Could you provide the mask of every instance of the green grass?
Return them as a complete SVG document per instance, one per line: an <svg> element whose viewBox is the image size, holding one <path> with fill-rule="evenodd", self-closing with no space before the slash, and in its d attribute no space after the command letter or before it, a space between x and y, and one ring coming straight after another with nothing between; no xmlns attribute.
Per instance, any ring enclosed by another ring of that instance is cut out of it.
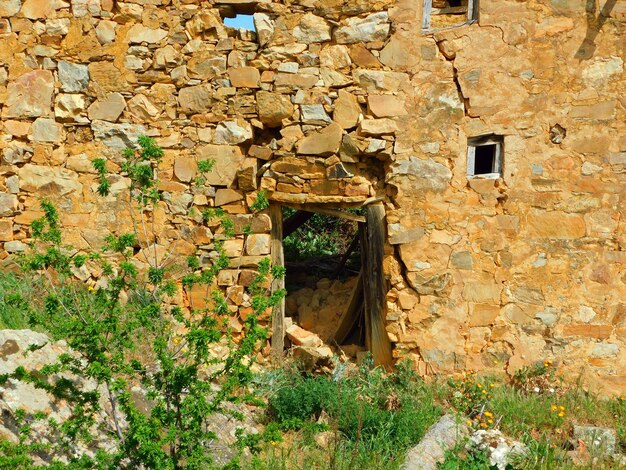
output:
<svg viewBox="0 0 626 470"><path fill-rule="evenodd" d="M273 383L272 392L268 394L269 418L287 432L286 437L290 445L267 445L262 455L253 460L250 468L259 469L289 468L334 469L393 469L399 466L407 449L419 441L427 430L442 414L431 388L408 369L401 366L395 373L389 374L369 366L363 366L357 369L345 370L333 377L304 375L292 370L285 373L279 381ZM316 444L314 438L316 431L327 432L327 444L322 448Z"/></svg>
<svg viewBox="0 0 626 470"><path fill-rule="evenodd" d="M0 329L22 329L31 328L30 322L34 309L33 304L41 295L44 290L42 279L38 277L19 275L9 272L0 272Z"/></svg>

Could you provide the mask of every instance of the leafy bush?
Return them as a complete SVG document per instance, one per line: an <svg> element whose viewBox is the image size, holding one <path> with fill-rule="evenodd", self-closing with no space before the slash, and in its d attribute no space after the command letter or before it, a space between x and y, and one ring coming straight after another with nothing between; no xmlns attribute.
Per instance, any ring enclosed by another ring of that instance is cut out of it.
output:
<svg viewBox="0 0 626 470"><path fill-rule="evenodd" d="M345 252L356 233L356 222L344 219L316 213L297 230L285 238L283 242L286 260L298 261L341 254ZM293 215L296 211L289 208L284 208L284 218Z"/></svg>
<svg viewBox="0 0 626 470"><path fill-rule="evenodd" d="M134 258L136 251L149 248L140 242L138 225L149 240L159 238L148 223L161 199L154 170L163 153L153 139L141 136L138 150L126 149L121 169L129 176L131 209L140 215L133 218L135 232L107 236L105 249L107 256L100 253L74 254L75 250L63 245L58 214L54 205L42 200L43 217L32 223L32 235L37 241L22 259L23 269L43 275L46 285L43 308L34 312L33 319L47 329L54 338L65 338L74 353L61 355L59 361L32 372L20 368L0 378L1 383L13 379L29 383L68 403L73 414L61 424L40 415L22 417L20 442L16 445L4 443L0 448L0 462L17 462L24 468L36 468L32 457L43 450L56 457L52 468L98 468L103 469L142 468L159 470L206 469L211 463L209 443L216 437L208 428L208 420L215 411L228 412L222 404L245 400L257 351L267 338L268 330L259 324L259 317L271 310L284 295L284 291L269 292L271 278L282 276L285 270L270 267L269 258L259 262L256 276L246 288L253 309L242 321L242 330L237 339L228 324L231 315L227 298L221 289L211 287L220 271L230 264L221 242L216 241L213 263L203 269L195 259L186 260L188 273L181 278L183 287L190 289L195 285L206 285L208 307L187 312L172 303L177 286L172 273L179 277L184 267L182 261L168 254L161 259L156 254L146 256L147 269L139 269ZM94 457L76 456L68 444L91 444L104 399L110 409L107 435L115 441L115 448L106 452L101 449ZM73 281L72 270L87 263L96 263L103 274L95 289ZM37 421L47 421L53 434L57 434L45 448L31 438L30 428ZM110 189L105 160L94 160L99 179L98 193L106 197ZM220 217L224 237L232 236L232 221L223 213L212 213L205 217ZM149 410L141 409L132 392L139 383L145 394ZM77 382L62 377L66 372L99 385L94 389L85 389ZM227 356L219 358L211 354L211 346L219 342L228 348ZM199 168L210 169L211 164L200 162ZM248 439L250 445L258 445L258 439Z"/></svg>

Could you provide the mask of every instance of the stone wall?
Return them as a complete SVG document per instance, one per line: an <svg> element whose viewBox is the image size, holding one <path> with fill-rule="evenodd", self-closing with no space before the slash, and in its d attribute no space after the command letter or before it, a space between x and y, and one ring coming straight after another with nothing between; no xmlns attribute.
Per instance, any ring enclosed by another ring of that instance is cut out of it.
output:
<svg viewBox="0 0 626 470"><path fill-rule="evenodd" d="M593 384L614 392L626 388L626 233L624 220L626 192L626 115L623 36L626 10L622 2L573 0L481 1L477 23L431 33L422 33L422 0L286 0L281 2L242 0L3 0L0 5L0 155L0 258L24 250L42 195L54 199L62 211L66 240L82 251L99 246L107 232L127 228L126 204L115 196L129 183L123 175L112 177L112 196L104 200L94 193L96 179L89 160L105 155L113 172L119 171L120 150L144 133L154 137L166 151L158 173L165 200L157 214L159 250L190 254L198 248L209 257L218 227L205 225L198 211L217 205L234 217L239 235L227 247L243 268L221 276L222 285L237 290L260 257L269 254L269 216L249 214L257 190L266 189L273 201L300 204L357 205L375 196L385 199L389 237L385 268L389 277L388 328L396 357L410 357L422 373L451 373L465 369L512 371L535 360L558 359L564 372L574 375L583 371ZM467 138L490 134L503 137L502 175L498 178L467 178ZM255 12L256 33L224 27L222 16ZM197 159L214 158L217 166L205 187L193 186ZM255 234L244 246L242 226L250 224ZM97 271L76 273L86 282L96 282ZM244 296L236 295L233 310L247 308Z"/></svg>

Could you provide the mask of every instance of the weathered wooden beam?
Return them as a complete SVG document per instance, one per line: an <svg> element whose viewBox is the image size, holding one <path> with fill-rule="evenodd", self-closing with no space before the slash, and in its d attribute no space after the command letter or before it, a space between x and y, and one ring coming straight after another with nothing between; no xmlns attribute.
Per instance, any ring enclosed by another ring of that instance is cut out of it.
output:
<svg viewBox="0 0 626 470"><path fill-rule="evenodd" d="M349 220L357 222L365 222L367 218L358 215L336 209L333 209L317 205L305 205L287 204L283 204L286 206L294 209L300 211L306 211L318 213L332 216Z"/></svg>
<svg viewBox="0 0 626 470"><path fill-rule="evenodd" d="M390 367L393 361L391 344L386 329L386 282L383 272L383 265L385 234L385 211L382 203L374 203L366 207L367 215L367 224L364 228L359 224L362 239L361 250L364 255L365 264L362 269L365 306L366 328L369 341L368 347L372 354L375 364Z"/></svg>
<svg viewBox="0 0 626 470"><path fill-rule="evenodd" d="M270 204L269 213L272 225L271 232L271 260L273 266L284 266L282 208L279 204ZM277 361L281 360L283 356L285 331L284 325L285 311L285 299L283 298L278 305L275 306L272 317L272 328L271 351L273 359ZM284 278L274 279L272 283L272 292L285 288L285 279Z"/></svg>
<svg viewBox="0 0 626 470"><path fill-rule="evenodd" d="M339 325L332 338L329 338L330 341L334 341L338 345L344 344L344 342L353 330L358 321L363 309L363 288L362 273L359 273L357 281L353 288L350 299L350 302L347 308L343 313L339 321Z"/></svg>
<svg viewBox="0 0 626 470"><path fill-rule="evenodd" d="M294 232L310 219L314 214L313 212L309 212L300 210L295 213L286 219L283 224L283 238L287 237Z"/></svg>

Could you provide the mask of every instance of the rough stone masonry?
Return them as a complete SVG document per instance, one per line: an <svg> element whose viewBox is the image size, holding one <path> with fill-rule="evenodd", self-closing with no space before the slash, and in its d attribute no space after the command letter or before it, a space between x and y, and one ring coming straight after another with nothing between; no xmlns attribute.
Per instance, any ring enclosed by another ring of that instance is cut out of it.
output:
<svg viewBox="0 0 626 470"><path fill-rule="evenodd" d="M385 267L388 280L387 329L397 358L410 358L422 374L449 374L467 369L511 372L536 360L555 359L571 377L582 373L590 385L614 394L626 390L626 81L624 73L626 3L609 0L468 0L208 0L1 0L0 5L0 259L24 250L43 195L54 200L62 211L66 240L80 250L97 249L109 231L129 228L125 204L116 197L129 183L122 173L112 178L113 195L104 200L95 194L96 178L90 161L104 155L115 173L121 150L143 133L153 136L166 151L158 173L165 200L156 215L158 253L165 253L174 243L178 254L210 253L219 229L202 222L199 211L217 205L234 218L239 235L226 246L244 268L220 276L221 286L238 291L257 261L270 253L270 220L267 214L252 215L249 207L257 191L265 189L274 203L356 205L376 196L384 200L388 232ZM205 187L194 186L198 159L215 158L216 166ZM223 17L253 13L256 32L225 27ZM89 265L75 274L85 282L96 283L99 272ZM248 309L244 295L232 295L233 311ZM254 233L244 246L242 226L250 224ZM183 291L184 302L200 293Z"/></svg>

